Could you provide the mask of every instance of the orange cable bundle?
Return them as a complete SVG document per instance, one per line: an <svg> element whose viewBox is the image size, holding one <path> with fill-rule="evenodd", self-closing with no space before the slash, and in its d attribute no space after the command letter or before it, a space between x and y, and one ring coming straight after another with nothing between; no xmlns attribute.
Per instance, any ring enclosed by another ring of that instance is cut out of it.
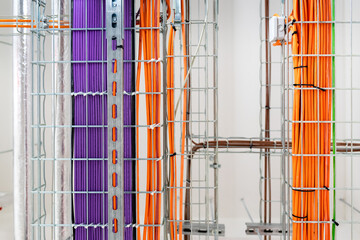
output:
<svg viewBox="0 0 360 240"><path fill-rule="evenodd" d="M293 240L305 240L330 239L330 223L324 223L317 224L313 222L330 222L329 184L330 170L330 156L316 156L320 155L330 155L331 137L331 123L332 91L327 88L332 88L332 60L330 56L320 56L324 54L331 54L331 23L296 23L300 21L331 21L331 0L321 0L318 5L316 0L293 0L294 9L293 16L295 23L291 26L292 34L292 55L306 55L302 57L298 56L293 57L294 73L294 87L295 85L293 104L292 146L293 190Z"/></svg>
<svg viewBox="0 0 360 240"><path fill-rule="evenodd" d="M162 180L161 161L157 161L161 156L160 116L161 110L161 82L160 57L160 33L159 29L160 25L160 0L141 0L140 5L140 27L145 29L140 29L139 48L139 54L138 59L140 60L143 53L144 64L145 82L146 100L146 107L147 125L152 126L147 128L147 158L152 160L147 160L147 176L145 214L144 225L157 225L159 226L144 226L143 239L147 239L151 240L155 239L160 240L161 212L161 194L157 192L162 191ZM141 62L138 62L136 91L139 91L140 85ZM139 164L137 164L137 190L139 192ZM139 110L139 98L137 95L136 99L137 111ZM137 230L138 239L141 239L140 233L140 229ZM137 146L139 142L139 134L137 128ZM137 207L139 210L139 194L137 197ZM138 125L139 121L137 113L136 125ZM139 223L139 213L137 216L137 223ZM137 158L139 155L139 149L137 149ZM157 61L150 61L153 59ZM152 194L154 192L158 193Z"/></svg>
<svg viewBox="0 0 360 240"><path fill-rule="evenodd" d="M174 130L175 112L174 105L175 107L174 94L174 58L170 56L167 63L167 87L170 88L167 92L168 108L168 125L169 139L170 161L170 184L169 205L170 235L172 240L177 239L182 240L183 210L183 195L184 161L185 148L186 126L187 100L187 83L185 84L185 88L183 91L184 96L183 105L182 127L181 140L181 157L180 176L179 183L180 181L179 210L179 217L177 217L177 208L178 210L177 201L177 173L176 160L175 141ZM187 72L187 57L186 44L185 25L181 24L182 39L184 60L184 79L186 78ZM170 28L168 48L168 55L173 56L174 54L174 43L175 33L174 28ZM184 23L184 1L182 0L181 3L181 22ZM179 220L179 226L176 225Z"/></svg>
<svg viewBox="0 0 360 240"><path fill-rule="evenodd" d="M177 218L176 198L177 194L176 188L176 162L175 147L174 124L175 117L174 110L174 58L169 56L167 64L167 88L171 88L167 90L168 112L168 122L169 142L170 164L170 178L169 185L170 189L169 194L169 209L170 231L170 235L172 240L176 238L177 234L177 225L175 221ZM170 28L169 40L168 45L168 55L173 57L174 53L174 38L175 32L173 28Z"/></svg>

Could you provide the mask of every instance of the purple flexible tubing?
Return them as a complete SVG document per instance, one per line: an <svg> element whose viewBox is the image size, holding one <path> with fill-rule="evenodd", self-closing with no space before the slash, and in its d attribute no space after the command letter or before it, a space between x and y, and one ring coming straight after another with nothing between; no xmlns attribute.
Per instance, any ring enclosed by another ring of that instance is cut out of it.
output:
<svg viewBox="0 0 360 240"><path fill-rule="evenodd" d="M96 239L108 239L107 229L96 225L107 224L108 215L107 192L107 127L107 95L93 94L83 95L79 94L74 97L74 147L73 151L74 159L74 191L82 191L74 194L74 212L75 236L75 240ZM107 90L107 69L106 64L100 61L107 61L105 32L98 30L84 29L105 27L105 0L73 0L73 28L83 29L85 30L72 30L72 57L74 61L91 61L72 64L73 74L73 87L75 93L83 92L102 93ZM124 194L124 216L125 224L130 224L136 221L133 218L131 194ZM132 161L124 161L124 191L132 191ZM132 139L131 128L124 128L124 158L132 158ZM131 30L125 30L124 47L124 60L132 60L132 35ZM128 92L132 91L132 63L124 63L124 90ZM132 125L131 102L131 96L124 95L124 125ZM125 27L132 27L132 0L124 0L124 21ZM133 227L125 228L125 240L133 240ZM94 225L86 228L80 225Z"/></svg>

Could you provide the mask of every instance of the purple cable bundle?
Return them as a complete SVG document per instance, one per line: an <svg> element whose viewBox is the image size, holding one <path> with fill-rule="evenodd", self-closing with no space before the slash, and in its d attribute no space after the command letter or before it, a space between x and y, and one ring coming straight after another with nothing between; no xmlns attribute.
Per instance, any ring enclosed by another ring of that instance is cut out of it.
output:
<svg viewBox="0 0 360 240"><path fill-rule="evenodd" d="M106 64L99 61L107 61L105 31L90 29L105 27L105 0L73 0L73 28L83 29L85 30L73 30L72 41L72 56L74 61L83 61L79 63L73 63L73 84L75 93L81 93L91 92L94 94L79 94L74 97L74 125L80 126L74 128L74 158L79 160L74 160L74 191L82 191L85 193L74 193L74 219L76 225L100 225L107 224L108 213L107 194L100 192L107 191L107 128L103 126L107 124L107 96L100 94L107 90ZM97 227L84 227L80 226L75 229L75 239L107 239L107 228ZM124 194L124 216L125 224L135 223L135 199L132 194ZM135 167L132 160L125 160L124 165L124 191L134 191L134 178L133 171ZM132 128L124 127L124 158L134 158L134 137ZM133 62L124 62L124 91L132 92L134 87ZM124 60L133 60L133 35L132 30L124 30ZM132 116L132 110L135 106L131 96L124 94L124 125L132 125L134 120ZM132 0L124 0L124 27L132 27L133 23L132 17L133 11L133 5ZM132 227L127 227L124 232L126 240L131 240L136 237Z"/></svg>
<svg viewBox="0 0 360 240"><path fill-rule="evenodd" d="M102 28L105 24L104 12L105 1L93 0L73 0L73 28L84 28L84 30L73 30L72 55L74 61L82 61L78 63L73 63L73 84L74 92L79 94L74 97L74 139L74 147L73 151L74 159L74 190L84 192L74 194L74 220L76 225L80 225L75 229L75 239L83 240L88 239L107 239L107 228L97 227L94 226L106 224L108 216L107 205L107 165L107 128L103 126L107 124L107 96L100 93L105 92L107 88L106 77L107 66L100 61L106 60L106 44L105 33L100 30L85 30L85 28ZM86 228L81 225L95 225ZM85 95L80 93L87 93L89 92L94 93Z"/></svg>

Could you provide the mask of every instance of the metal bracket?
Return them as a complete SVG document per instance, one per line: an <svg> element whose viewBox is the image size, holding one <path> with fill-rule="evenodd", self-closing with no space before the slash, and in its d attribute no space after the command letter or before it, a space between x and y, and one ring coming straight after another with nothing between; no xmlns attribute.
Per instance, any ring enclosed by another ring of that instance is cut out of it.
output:
<svg viewBox="0 0 360 240"><path fill-rule="evenodd" d="M247 227L245 231L247 235L252 235L271 236L282 236L283 234L283 228L281 224L275 224L277 223L272 224L256 223L246 223L246 227Z"/></svg>
<svg viewBox="0 0 360 240"><path fill-rule="evenodd" d="M184 235L201 236L225 236L225 225L223 224L215 224L193 223L189 223L187 222L182 224L183 229L182 231Z"/></svg>
<svg viewBox="0 0 360 240"><path fill-rule="evenodd" d="M220 169L221 168L221 164L215 163L214 164L210 164L210 168L211 167L215 169Z"/></svg>
<svg viewBox="0 0 360 240"><path fill-rule="evenodd" d="M113 240L117 239L124 240L124 203L123 168L123 110L123 48L119 47L123 45L123 0L106 0L106 30L107 52L107 83L108 101L107 105L108 123L108 239ZM114 71L116 63L116 71Z"/></svg>
<svg viewBox="0 0 360 240"><path fill-rule="evenodd" d="M176 23L180 23L181 21L181 0L177 0L173 1L175 2L175 7L174 22Z"/></svg>

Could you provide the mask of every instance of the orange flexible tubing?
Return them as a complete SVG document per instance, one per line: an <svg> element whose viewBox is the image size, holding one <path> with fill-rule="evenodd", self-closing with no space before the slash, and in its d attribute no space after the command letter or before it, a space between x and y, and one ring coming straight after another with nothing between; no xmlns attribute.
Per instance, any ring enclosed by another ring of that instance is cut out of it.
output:
<svg viewBox="0 0 360 240"><path fill-rule="evenodd" d="M320 57L310 56L318 53L323 54L331 54L331 28L330 24L317 23L303 24L302 29L299 28L300 24L295 23L291 28L292 32L298 32L293 37L293 44L292 48L293 54L298 54L301 48L301 54L309 54L309 57L303 57L303 63L299 57L293 57L294 67L301 67L294 70L294 79L295 83L294 98L293 117L294 121L313 121L310 123L293 123L293 128L292 137L293 141L292 150L293 154L330 154L331 128L330 123L323 123L322 121L331 121L331 92L316 89L306 90L306 88L317 86L315 87L326 88L331 87L331 57ZM293 156L293 186L296 188L324 188L324 190L306 191L293 191L293 219L296 221L330 221L330 216L329 191L326 189L329 185L330 169L330 157L303 156L302 158L298 156ZM311 21L327 21L331 20L331 6L329 0L321 1L318 7L316 0L302 0L302 9L300 9L300 1L294 0L293 3L294 8L293 15L296 20ZM293 239L321 239L330 240L330 223L324 223L319 224L312 223L293 223ZM297 89L301 86L303 90ZM300 18L300 11L303 18ZM320 120L322 123L315 123Z"/></svg>
<svg viewBox="0 0 360 240"><path fill-rule="evenodd" d="M0 23L6 22L5 23L9 22L11 23L15 22L24 23L30 23L32 22L31 19L0 19ZM47 22L52 22L50 23L54 22L58 23L60 21L56 20L50 20ZM65 21L61 20L60 23L64 23L69 24L69 21ZM33 22L35 22L34 19Z"/></svg>
<svg viewBox="0 0 360 240"><path fill-rule="evenodd" d="M155 59L160 59L160 29L159 31L160 23L160 0L155 0L154 8L155 8L153 20L157 29L154 30L155 34L153 35L155 44L155 54L154 52ZM154 62L155 74L155 92L160 94L161 90L161 73L160 66L161 68L160 62ZM161 193L157 193L155 196L155 207L157 208L155 212L155 224L160 225L161 223ZM155 158L157 159L161 157L161 135L160 129L161 128L157 127L154 129L155 133L155 142L156 146L155 151ZM162 190L162 186L161 161L156 161L156 191L159 192ZM161 107L161 95L159 94L154 95L155 101L155 123L160 123ZM160 239L160 227L155 227L155 239Z"/></svg>
<svg viewBox="0 0 360 240"><path fill-rule="evenodd" d="M37 28L37 26L35 25L22 25L6 24L0 24L0 28ZM60 25L61 30L62 29L66 29L71 27L67 25L66 25ZM48 28L53 29L59 28L59 26L57 26L49 25Z"/></svg>
<svg viewBox="0 0 360 240"><path fill-rule="evenodd" d="M170 205L170 211L169 215L171 223L170 224L170 235L172 240L182 239L183 211L183 190L184 168L185 139L186 133L186 128L187 96L187 84L185 85L184 96L182 123L181 144L181 156L180 177L179 181L180 185L179 193L180 191L179 212L179 220L177 217L177 172L175 150L174 122L175 118L174 105L174 86L174 58L169 56L167 68L168 88L168 103L169 137L170 159L170 199L169 197ZM183 23L181 27L184 60L184 79L187 74L186 44L185 27ZM175 32L173 28L170 28L169 40L168 47L169 55L174 56L174 42ZM182 24L184 21L184 3L182 0L181 5L182 10L181 17ZM180 225L176 225L178 221Z"/></svg>
<svg viewBox="0 0 360 240"><path fill-rule="evenodd" d="M184 91L183 104L183 115L181 142L181 158L180 181L180 199L179 206L180 210L179 214L180 218L179 225L179 239L182 240L183 218L183 193L184 171L184 167L185 147L186 127L187 113L190 109L187 109L187 94L188 90L187 89L188 85L187 80L186 82ZM188 71L187 66L187 57L185 57L187 54L187 46L186 39L185 24L183 24L181 26L182 38L183 52L184 60L183 58L184 70L184 82L186 79L186 76ZM185 11L184 4L184 0L181 0L181 23L185 23L185 19L184 15Z"/></svg>
<svg viewBox="0 0 360 240"><path fill-rule="evenodd" d="M169 187L170 185L169 204L169 210L170 230L170 234L171 240L177 239L177 225L175 221L177 219L176 198L177 194L176 187L176 178L177 180L176 171L175 141L174 130L174 88L174 70L174 58L169 56L167 64L167 87L171 89L167 89L168 111L168 120L169 140L170 162L170 180ZM173 56L174 52L174 38L175 32L172 27L170 29L168 47L168 55Z"/></svg>
<svg viewBox="0 0 360 240"><path fill-rule="evenodd" d="M160 130L159 126L156 126L160 121L160 111L161 99L159 94L161 85L160 64L159 62L150 62L151 59L159 59L160 55L160 33L159 29L143 29L141 35L143 48L144 58L148 62L144 62L145 76L145 89L148 93L153 92L156 94L146 94L146 105L147 125L152 126L155 124L155 126L147 129L147 157L150 159L158 159L161 154ZM160 239L160 226L148 226L149 225L160 225L161 215L161 194L159 193L151 194L155 191L161 191L161 162L156 160L147 160L147 189L145 208L144 224L148 225L144 227L143 238L151 240L154 239ZM160 11L160 0L142 0L140 6L140 23L141 27L159 27Z"/></svg>

